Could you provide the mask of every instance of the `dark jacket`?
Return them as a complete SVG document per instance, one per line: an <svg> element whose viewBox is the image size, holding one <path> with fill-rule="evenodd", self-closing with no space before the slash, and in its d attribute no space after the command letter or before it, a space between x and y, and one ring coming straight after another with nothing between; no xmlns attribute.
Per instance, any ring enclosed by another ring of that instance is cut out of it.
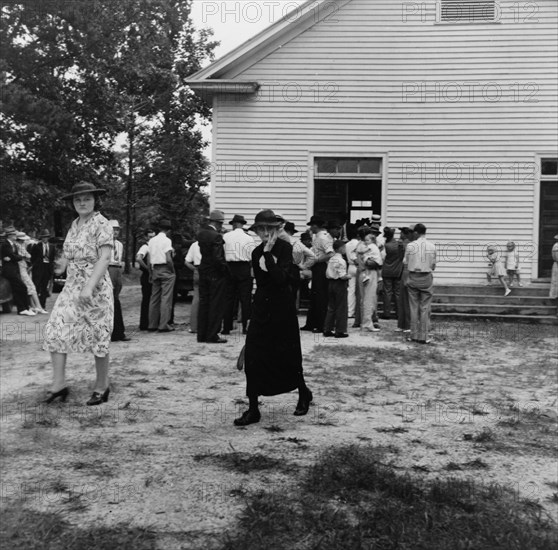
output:
<svg viewBox="0 0 558 550"><path fill-rule="evenodd" d="M15 242L12 246L11 241L7 240L2 243L0 250L1 250L2 266L2 272L7 276L12 276L16 275L19 276L19 263L23 258L18 254L17 249Z"/></svg>
<svg viewBox="0 0 558 550"><path fill-rule="evenodd" d="M229 274L230 270L225 258L224 247L224 240L221 234L214 228L208 225L199 231L197 238L200 248L202 258L199 268L200 275L204 275L225 276Z"/></svg>
<svg viewBox="0 0 558 550"><path fill-rule="evenodd" d="M292 290L292 245L278 238L271 252L264 253L264 243L260 244L252 253L252 266L256 281L256 290L253 301L253 306L245 348L245 371L247 379L247 395L275 395L292 391L300 385L302 378L302 357L299 328L294 296ZM266 270L262 270L262 262L266 266Z"/></svg>
<svg viewBox="0 0 558 550"><path fill-rule="evenodd" d="M38 264L43 264L43 241L35 244L30 247L31 262L31 266L34 267ZM52 272L54 266L55 254L55 248L53 244L47 242L48 250L49 266Z"/></svg>
<svg viewBox="0 0 558 550"><path fill-rule="evenodd" d="M403 243L394 239L393 239L385 243L386 256L383 265L382 272L382 276L386 278L397 278L401 277L403 266L403 260L405 249Z"/></svg>

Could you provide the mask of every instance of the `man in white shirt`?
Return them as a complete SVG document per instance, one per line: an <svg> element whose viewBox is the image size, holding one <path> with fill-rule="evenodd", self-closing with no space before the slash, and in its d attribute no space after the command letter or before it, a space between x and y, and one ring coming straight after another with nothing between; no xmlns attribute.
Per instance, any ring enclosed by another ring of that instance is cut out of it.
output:
<svg viewBox="0 0 558 550"><path fill-rule="evenodd" d="M190 247L185 258L185 264L187 268L193 271L193 294L190 315L190 324L189 333L197 333L199 301L199 273L198 269L201 262L201 253L198 241L195 241Z"/></svg>
<svg viewBox="0 0 558 550"><path fill-rule="evenodd" d="M409 293L409 299L411 322L411 333L410 340L424 344L431 343L428 338L433 290L433 272L436 266L436 252L435 245L425 239L426 227L420 223L414 226L414 232L417 239L407 245L403 262L408 271L408 281L407 286Z"/></svg>
<svg viewBox="0 0 558 550"><path fill-rule="evenodd" d="M225 258L229 266L230 274L228 281L226 296L226 304L222 334L229 335L233 327L233 320L235 309L240 302L241 310L241 319L243 334L247 334L247 325L250 317L253 280L251 276L251 254L256 245L253 238L245 232L243 227L247 222L243 216L235 214L230 223L233 229L223 235Z"/></svg>
<svg viewBox="0 0 558 550"><path fill-rule="evenodd" d="M123 244L117 238L120 232L119 222L115 219L108 221L113 229L113 246L111 252L111 257L108 270L113 286L114 310L114 323L111 337L111 341L131 341L125 334L125 328L123 320L122 310L119 296L122 289L122 269L124 265L123 258Z"/></svg>
<svg viewBox="0 0 558 550"><path fill-rule="evenodd" d="M173 253L172 242L168 236L171 231L171 222L163 219L159 224L159 233L148 242L148 250L152 283L152 291L149 312L149 331L168 332L175 330L169 323L171 317L174 285L176 276L173 261Z"/></svg>
<svg viewBox="0 0 558 550"><path fill-rule="evenodd" d="M356 297L357 284L356 247L359 241L357 240L356 228L353 224L347 225L347 235L350 240L346 243L345 247L348 266L348 273L350 277L348 281L348 318L355 318L355 310L357 302Z"/></svg>

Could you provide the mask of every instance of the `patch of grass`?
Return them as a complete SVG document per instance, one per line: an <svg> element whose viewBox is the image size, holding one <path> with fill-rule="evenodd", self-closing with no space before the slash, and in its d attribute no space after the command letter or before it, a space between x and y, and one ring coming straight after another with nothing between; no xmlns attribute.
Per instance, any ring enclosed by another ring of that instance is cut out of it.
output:
<svg viewBox="0 0 558 550"><path fill-rule="evenodd" d="M308 470L295 489L271 492L258 492L247 496L247 505L240 518L238 530L224 541L223 550L258 550L266 546L275 550L296 548L329 550L378 549L446 550L451 549L500 550L549 550L555 546L556 527L542 516L539 509L514 498L513 492L455 479L424 481L395 472L391 466L384 463L385 450L372 447L347 446L330 449Z"/></svg>
<svg viewBox="0 0 558 550"><path fill-rule="evenodd" d="M284 429L277 425L271 425L263 428L265 429L265 430L272 433L279 433L285 431Z"/></svg>
<svg viewBox="0 0 558 550"><path fill-rule="evenodd" d="M477 434L472 438L474 442L481 443L492 442L495 440L495 436L493 431L492 430L488 428L484 428L482 431Z"/></svg>
<svg viewBox="0 0 558 550"><path fill-rule="evenodd" d="M206 461L211 462L227 470L239 472L245 474L255 471L271 470L282 471L286 469L288 465L283 461L259 454L252 454L236 452L231 453L215 454L210 453L193 455L193 458L195 462ZM288 469L292 471L292 465Z"/></svg>
<svg viewBox="0 0 558 550"><path fill-rule="evenodd" d="M79 471L92 474L101 477L106 478L113 477L115 474L113 469L106 463L99 459L96 459L89 462L81 460L73 463L71 465L72 468Z"/></svg>
<svg viewBox="0 0 558 550"><path fill-rule="evenodd" d="M396 433L394 434L401 433L407 433L409 430L405 428L401 427L382 427L380 428L374 428L376 432L383 433Z"/></svg>
<svg viewBox="0 0 558 550"><path fill-rule="evenodd" d="M381 364L386 364L391 366L400 365L418 365L423 366L442 365L446 367L452 367L456 365L455 359L450 355L439 350L426 347L415 347L403 350L394 348L374 348L363 346L336 345L336 346L317 345L312 349L313 360L318 360L322 357L330 359L334 356L338 359L339 363L343 363L343 373L351 375L362 375L365 368Z"/></svg>
<svg viewBox="0 0 558 550"><path fill-rule="evenodd" d="M2 507L2 521L0 525L0 545L11 550L60 550L64 549L97 550L105 548L117 548L121 550L155 550L157 535L148 528L133 528L126 524L119 524L108 527L94 527L80 528L70 524L63 517L63 512L37 512L24 507L22 503L10 503ZM74 499L69 505L75 507L78 501Z"/></svg>

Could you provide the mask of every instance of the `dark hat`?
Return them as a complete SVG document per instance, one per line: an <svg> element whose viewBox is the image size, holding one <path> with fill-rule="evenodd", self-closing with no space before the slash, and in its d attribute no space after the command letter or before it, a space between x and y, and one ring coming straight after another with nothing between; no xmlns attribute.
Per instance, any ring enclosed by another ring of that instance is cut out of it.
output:
<svg viewBox="0 0 558 550"><path fill-rule="evenodd" d="M48 229L44 229L39 233L38 238L49 237L51 236L50 232Z"/></svg>
<svg viewBox="0 0 558 550"><path fill-rule="evenodd" d="M324 219L316 215L312 215L310 221L306 223L308 224L306 225L317 225L321 227L325 226L325 222L326 223Z"/></svg>
<svg viewBox="0 0 558 550"><path fill-rule="evenodd" d="M158 223L158 227L161 229L171 229L172 227L172 225L170 221L166 219L163 219Z"/></svg>
<svg viewBox="0 0 558 550"><path fill-rule="evenodd" d="M371 226L370 229L371 232L377 235L379 235L381 232L379 228L380 227L375 226Z"/></svg>
<svg viewBox="0 0 558 550"><path fill-rule="evenodd" d="M426 231L426 227L421 223L419 223L415 225L413 229L414 232L418 232L420 234L424 234Z"/></svg>
<svg viewBox="0 0 558 550"><path fill-rule="evenodd" d="M386 235L394 235L395 231L395 229L387 226L385 228L384 226L383 233Z"/></svg>
<svg viewBox="0 0 558 550"><path fill-rule="evenodd" d="M408 226L403 226L405 227L399 227L398 229L402 232L406 234L407 233L411 233L415 230L413 228Z"/></svg>
<svg viewBox="0 0 558 550"><path fill-rule="evenodd" d="M106 190L97 188L94 184L85 181L81 181L72 187L71 193L63 196L62 199L67 200L74 198L75 196L88 193L100 195L106 193Z"/></svg>
<svg viewBox="0 0 558 550"><path fill-rule="evenodd" d="M298 232L295 227L295 226L293 222L286 222L284 226L284 229L286 232L294 234Z"/></svg>
<svg viewBox="0 0 558 550"><path fill-rule="evenodd" d="M231 225L235 223L246 224L247 224L247 222L243 216L236 214L232 217L234 218L229 222Z"/></svg>
<svg viewBox="0 0 558 550"><path fill-rule="evenodd" d="M277 219L276 214L270 209L266 209L261 211L256 215L254 223L249 229L252 230L261 225L266 225L274 227L278 227L282 224Z"/></svg>
<svg viewBox="0 0 558 550"><path fill-rule="evenodd" d="M9 225L4 228L5 235L7 236L13 234L17 234L18 232L13 225Z"/></svg>
<svg viewBox="0 0 558 550"><path fill-rule="evenodd" d="M209 221L224 222L225 220L225 216L223 211L219 210L212 210L210 213L209 217Z"/></svg>

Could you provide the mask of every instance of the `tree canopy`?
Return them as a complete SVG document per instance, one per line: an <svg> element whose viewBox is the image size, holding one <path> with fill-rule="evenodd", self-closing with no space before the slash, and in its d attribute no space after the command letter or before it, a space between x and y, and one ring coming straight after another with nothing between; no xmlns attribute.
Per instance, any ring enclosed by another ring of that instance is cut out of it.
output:
<svg viewBox="0 0 558 550"><path fill-rule="evenodd" d="M27 0L4 4L1 15L2 57L0 61L2 80L2 117L0 121L0 142L3 178L2 189L2 218L27 230L53 225L53 211L63 206L58 197L80 180L92 181L109 189L105 210L122 221L126 200L130 199L133 212L132 231L161 217L170 218L179 230L190 232L207 203L203 189L207 182L208 165L203 155L204 144L197 122L208 121L210 108L189 90L184 81L212 56L214 45L210 30L195 30L190 18L191 0ZM129 196L125 194L126 184L134 185Z"/></svg>

